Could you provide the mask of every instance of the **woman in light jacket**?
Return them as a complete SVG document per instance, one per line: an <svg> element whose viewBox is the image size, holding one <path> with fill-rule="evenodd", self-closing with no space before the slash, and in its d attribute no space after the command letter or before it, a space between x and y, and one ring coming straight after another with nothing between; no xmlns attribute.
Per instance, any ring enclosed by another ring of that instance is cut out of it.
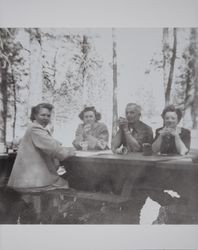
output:
<svg viewBox="0 0 198 250"><path fill-rule="evenodd" d="M68 157L74 155L74 153L72 150L68 151L68 150L61 146L61 143L54 139L47 128L47 126L50 122L51 115L53 107L50 103L41 103L36 106L32 108L31 116L30 118L32 122L28 127L24 136L20 143L19 148L15 162L8 182L8 186L15 189L28 189L43 190L50 189L63 188L67 189L68 185L67 181L61 178L57 173L57 159L62 161Z"/></svg>

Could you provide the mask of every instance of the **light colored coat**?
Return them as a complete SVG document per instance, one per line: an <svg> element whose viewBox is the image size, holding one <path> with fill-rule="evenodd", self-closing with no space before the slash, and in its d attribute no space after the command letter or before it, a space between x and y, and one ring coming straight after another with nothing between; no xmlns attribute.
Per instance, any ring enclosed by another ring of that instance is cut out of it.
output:
<svg viewBox="0 0 198 250"><path fill-rule="evenodd" d="M23 188L42 187L46 186L51 185L57 181L59 177L56 171L57 169L55 162L55 158L61 161L68 157L68 151L56 140L51 136L49 131L36 122L29 125L23 138L21 141L15 162L8 183L8 187L19 188Z"/></svg>

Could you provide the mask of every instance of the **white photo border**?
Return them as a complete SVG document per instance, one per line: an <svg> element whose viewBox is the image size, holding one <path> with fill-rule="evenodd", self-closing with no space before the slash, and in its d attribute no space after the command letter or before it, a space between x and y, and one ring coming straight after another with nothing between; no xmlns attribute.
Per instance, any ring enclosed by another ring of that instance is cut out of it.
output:
<svg viewBox="0 0 198 250"><path fill-rule="evenodd" d="M142 27L146 28L169 27L198 27L198 0L68 0L0 0L0 27L50 27L59 28L63 27L68 28L122 28L137 28ZM0 225L0 250L6 250L17 249L24 250L55 249L60 250L64 249L109 250L156 249L198 249L198 242L197 238L198 226L163 226L143 226L121 225L86 225L82 226L78 225L66 225L62 226L56 225L29 225L25 226L13 225Z"/></svg>

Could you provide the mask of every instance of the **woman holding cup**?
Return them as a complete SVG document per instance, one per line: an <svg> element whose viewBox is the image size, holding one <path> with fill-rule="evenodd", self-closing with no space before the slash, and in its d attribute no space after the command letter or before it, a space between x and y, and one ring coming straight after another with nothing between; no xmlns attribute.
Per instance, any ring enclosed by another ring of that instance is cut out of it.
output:
<svg viewBox="0 0 198 250"><path fill-rule="evenodd" d="M182 117L182 113L180 109L176 109L174 105L169 105L164 109L162 113L163 123L163 127L159 128L156 130L156 134L152 147L153 152L157 153L166 154L179 154L183 155L187 154L190 148L191 135L189 130L182 127L179 127L178 125Z"/></svg>
<svg viewBox="0 0 198 250"><path fill-rule="evenodd" d="M100 113L96 111L95 107L91 106L93 107L86 107L80 112L79 117L83 122L84 123L79 124L79 125L76 131L75 138L73 142L74 147L79 150L85 150L83 151L90 150L104 150L108 148L108 143L109 135L107 127L104 123L98 122L101 118L101 114Z"/></svg>

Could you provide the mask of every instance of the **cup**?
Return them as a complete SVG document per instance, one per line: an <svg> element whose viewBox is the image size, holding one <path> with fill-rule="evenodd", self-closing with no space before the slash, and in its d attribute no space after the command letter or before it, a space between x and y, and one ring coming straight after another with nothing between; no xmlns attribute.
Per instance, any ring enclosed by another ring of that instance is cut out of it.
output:
<svg viewBox="0 0 198 250"><path fill-rule="evenodd" d="M128 151L127 147L123 146L119 148L114 151L118 154L126 155L128 152Z"/></svg>
<svg viewBox="0 0 198 250"><path fill-rule="evenodd" d="M193 155L195 156L191 156L192 162L194 163L198 163L198 155Z"/></svg>
<svg viewBox="0 0 198 250"><path fill-rule="evenodd" d="M83 151L87 151L88 149L88 142L86 141L81 142L81 145L80 145Z"/></svg>
<svg viewBox="0 0 198 250"><path fill-rule="evenodd" d="M129 152L128 151L127 147L123 146L121 152L122 150L122 154L125 155Z"/></svg>
<svg viewBox="0 0 198 250"><path fill-rule="evenodd" d="M143 143L143 155L146 156L151 156L152 154L152 145L149 143Z"/></svg>

